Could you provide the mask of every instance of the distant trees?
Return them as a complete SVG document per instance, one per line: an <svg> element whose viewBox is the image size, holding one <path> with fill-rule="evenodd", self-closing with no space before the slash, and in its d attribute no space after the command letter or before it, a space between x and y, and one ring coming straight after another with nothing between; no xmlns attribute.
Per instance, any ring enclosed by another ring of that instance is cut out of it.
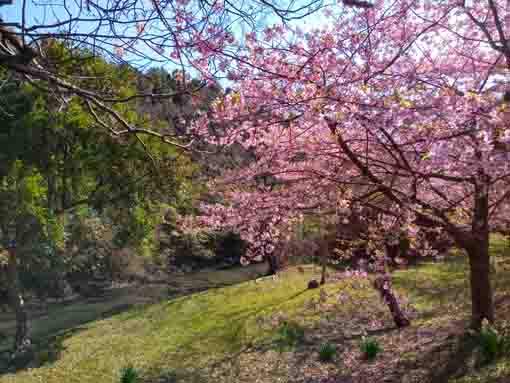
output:
<svg viewBox="0 0 510 383"><path fill-rule="evenodd" d="M73 95L68 96L62 104L61 94L51 94L3 70L0 92L0 145L3 149L0 154L0 233L5 251L2 256L7 266L5 287L9 292L9 301L17 316L19 333L16 338L15 350L23 349L28 339L27 316L23 307L23 290L27 288L36 290L55 291L59 279L76 267L88 268L87 274L97 265L74 261L75 254L88 252L75 239L76 221L88 222L95 217L108 224L110 233L105 239L114 247L133 247L149 254L154 241L154 229L161 217L161 204L169 204L189 212L198 189L191 182L199 168L188 155L152 136L143 139L135 134L121 139L105 130L90 112L86 101ZM127 95L137 93L140 79L143 75L126 67L107 63L102 59L90 57L84 52L83 56L67 56L67 65L60 67L62 74L80 64L84 82L91 82L87 72L103 79L94 86L100 87L115 86ZM140 127L149 126L155 131L167 129L168 123L157 115L150 118L138 111L138 99L114 107ZM68 55L68 50L57 43L47 46L46 55Z"/></svg>

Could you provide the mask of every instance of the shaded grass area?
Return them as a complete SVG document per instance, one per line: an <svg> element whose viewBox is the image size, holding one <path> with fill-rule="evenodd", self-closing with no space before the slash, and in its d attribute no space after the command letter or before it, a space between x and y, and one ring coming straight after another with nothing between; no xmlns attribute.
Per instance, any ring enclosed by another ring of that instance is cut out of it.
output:
<svg viewBox="0 0 510 383"><path fill-rule="evenodd" d="M111 291L107 296L96 299L81 299L72 301L65 304L55 303L51 304L45 310L31 310L30 315L31 334L35 342L44 342L45 338L62 330L72 328L99 319L114 315L126 310L135 305L146 303L154 300L155 295L165 296L167 291L166 286L152 286L148 292L143 287L126 286ZM0 315L0 332L2 335L0 342L0 353L7 351L13 340L15 327L13 314L9 312Z"/></svg>
<svg viewBox="0 0 510 383"><path fill-rule="evenodd" d="M466 333L471 311L470 297L469 268L467 257L459 251L455 251L448 259L446 263L426 263L412 269L400 271L395 274L395 285L405 293L421 314L413 323L413 327L427 328L438 333L447 329L445 340L434 345L426 354L406 355L414 363L428 364L428 378L433 382L467 383L482 382L497 383L510 382L510 354L487 366L477 365L480 357L477 343ZM492 259L491 278L495 297L496 327L506 326L510 318L510 243L503 237L496 235L491 237L491 249Z"/></svg>
<svg viewBox="0 0 510 383"><path fill-rule="evenodd" d="M441 263L423 263L416 267L396 272L394 277L395 285L405 291L412 302L421 311L430 312L431 316L435 316L446 309L451 308L463 310L468 314L470 309L470 291L468 258L461 252L455 249L448 258L447 262ZM510 242L498 235L494 235L491 240L490 249L492 255L492 282L496 300L503 295L510 291Z"/></svg>
<svg viewBox="0 0 510 383"><path fill-rule="evenodd" d="M407 308L414 318L412 326L403 330L395 329L390 316L367 280L353 278L337 280L326 285L323 290L306 290L307 282L319 275L321 269L308 266L304 267L304 273L293 267L276 279L266 277L251 281L264 271L263 266L233 270L214 271L174 277L169 288L172 298L146 305L138 297L150 296L153 292L131 291L110 301L86 304L78 303L57 309L48 317L37 320L34 324L40 342L32 367L1 375L0 382L25 383L39 382L58 383L76 382L105 383L118 382L121 368L131 364L139 370L145 383L182 382L317 382L323 376L344 376L346 381L363 382L382 381L400 383L423 382L473 383L477 382L510 383L510 359L501 358L491 365L480 368L470 368L475 345L464 335L469 316L469 284L466 259L462 254L454 254L444 263L425 263L413 268L396 272L394 282L397 291L411 303ZM510 318L510 271L507 267L510 256L509 250L500 238L494 238L492 244L495 292L498 318ZM361 338L366 334L377 340L383 350L372 363L363 361L359 349ZM324 344L332 344L337 351L330 363L321 363L318 352ZM289 323L297 330L289 331Z"/></svg>

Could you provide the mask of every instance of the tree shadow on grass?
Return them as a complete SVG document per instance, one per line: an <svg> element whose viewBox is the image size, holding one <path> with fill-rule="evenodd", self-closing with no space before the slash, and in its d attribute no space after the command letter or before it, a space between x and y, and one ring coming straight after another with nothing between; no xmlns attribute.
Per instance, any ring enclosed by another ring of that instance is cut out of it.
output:
<svg viewBox="0 0 510 383"><path fill-rule="evenodd" d="M477 345L473 338L465 333L459 336L452 336L444 343L436 346L426 353L420 354L415 363L428 366L428 381L436 383L447 383L452 379L459 378L469 373L473 368L473 364L477 356Z"/></svg>
<svg viewBox="0 0 510 383"><path fill-rule="evenodd" d="M57 329L50 328L48 331L39 330L32 338L32 345L24 352L19 354L14 357L8 348L0 351L0 376L7 373L16 373L20 371L51 365L58 360L65 349L64 343L66 339L70 338L87 329L89 324L97 320L106 319L130 310L136 305L124 303L115 305L105 310L100 310L96 312L88 312L81 318L78 313L71 321L63 324L68 326ZM33 324L42 318L37 317L30 320ZM64 315L71 315L67 311ZM10 336L6 341L11 341Z"/></svg>
<svg viewBox="0 0 510 383"><path fill-rule="evenodd" d="M479 342L469 332L465 332L456 336L450 336L448 342L437 346L428 353L422 356L422 362L430 364L430 382L447 383L454 379L458 379L465 376L469 376L486 367L489 367L491 363L497 363L498 359L489 362L484 358L479 346ZM510 295L505 295L495 300L495 308L501 318L508 318L510 311ZM508 376L502 376L489 381L500 382L502 383L510 381Z"/></svg>
<svg viewBox="0 0 510 383"><path fill-rule="evenodd" d="M216 320L215 323L223 323L223 325L212 326L208 331L202 332L198 335L193 337L187 342L180 345L180 350L186 355L193 356L194 349L194 345L201 344L208 339L215 339L219 343L223 343L225 347L235 353L243 346L245 342L248 342L248 347L253 347L250 343L245 337L245 331L249 320L256 318L264 312L268 310L273 311L285 304L299 297L308 291L305 289L290 296L274 301L270 304L246 308L225 314L220 312L207 313Z"/></svg>
<svg viewBox="0 0 510 383"><path fill-rule="evenodd" d="M9 352L3 352L0 356L0 376L7 373L14 373L31 368L37 368L53 364L59 359L63 351L65 351L64 341L68 338L76 334L85 329L85 327L77 327L64 331L56 335L50 336L44 339L40 339L32 344L32 345L28 350L21 354L16 355L16 357L12 357Z"/></svg>
<svg viewBox="0 0 510 383"><path fill-rule="evenodd" d="M200 331L178 346L178 355L171 353L163 357L189 371L195 371L192 367L201 366L209 372L207 373L229 370L243 354L250 352L263 352L273 348L276 340L270 336L253 339L246 331L251 320L256 318L266 310L274 311L279 307L299 297L307 291L306 289L274 301L270 304L246 308L227 313L215 312L206 314L215 319L215 325L204 331ZM212 350L205 345L213 344L215 353L214 357L206 361ZM156 378L153 382L159 382Z"/></svg>
<svg viewBox="0 0 510 383"><path fill-rule="evenodd" d="M297 298L307 290L303 290L280 299L276 299L267 304L259 304L238 309L225 313L219 307L203 315L210 315L214 317L210 327L192 334L172 352L167 350L168 355L164 355L163 359L168 358L169 362L180 368L182 359L182 369L174 372L174 376L167 371L163 374L158 375L156 369L143 373L154 377L154 382L175 380L184 375L189 376L188 382L201 382L201 373L197 373L193 368L197 365L196 360L201 354L210 351L206 344L212 344L219 349L220 353L228 358L243 348L247 339L245 330L248 322L259 315L265 310L274 311L280 306ZM171 312L178 311L180 305L185 303L189 299L173 299L167 303L154 306L126 304L121 302L111 307L99 306L84 307L76 305L76 314L79 318L72 318L72 321L63 321L50 327L50 330L36 337L30 351L12 361L7 354L0 356L0 374L15 373L28 369L34 369L51 366L56 362L61 359L66 350L66 340L88 329L91 323L99 319L103 319L122 314L118 320L123 321L131 319L136 319L142 315L155 316L167 314L169 307ZM70 307L65 314L74 315L75 307ZM156 311L151 312L151 307L155 307ZM83 315L84 320L78 320ZM173 360L176 355L178 360ZM45 320L51 322L51 318ZM196 293L198 296L203 293Z"/></svg>

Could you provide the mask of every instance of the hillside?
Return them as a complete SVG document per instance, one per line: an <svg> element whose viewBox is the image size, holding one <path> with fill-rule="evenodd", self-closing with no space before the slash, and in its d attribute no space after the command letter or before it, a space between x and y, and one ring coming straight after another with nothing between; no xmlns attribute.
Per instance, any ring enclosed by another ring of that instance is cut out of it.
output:
<svg viewBox="0 0 510 383"><path fill-rule="evenodd" d="M99 383L118 382L121 368L131 364L139 370L145 382L322 382L328 376L336 379L327 382L449 382L453 383L506 382L510 381L510 359L501 359L486 367L472 367L476 348L464 330L470 314L465 259L460 255L453 255L444 263L426 263L412 269L396 272L395 282L398 292L409 301L407 308L413 319L412 326L403 330L395 330L388 312L366 280L333 273L324 291L306 289L307 282L320 272L312 266L290 269L275 279L269 277L252 280L225 287L219 285L254 277L255 273L245 270L193 275L190 280L180 277L173 285L186 282L189 292L195 280L199 288L210 285L212 289L148 304L142 301L121 313L102 311L98 305L58 308L34 326L40 330L36 365L0 376L1 383ZM497 314L500 322L510 317L510 259L504 244L499 240L493 244ZM362 360L358 344L365 333L377 340L383 350L372 363ZM332 363L323 363L318 360L318 349L327 342L335 346L337 352ZM158 292L162 295L161 287L147 287L142 291L130 291L131 296ZM80 318L85 318L82 325L76 326ZM104 317L92 320L95 313Z"/></svg>

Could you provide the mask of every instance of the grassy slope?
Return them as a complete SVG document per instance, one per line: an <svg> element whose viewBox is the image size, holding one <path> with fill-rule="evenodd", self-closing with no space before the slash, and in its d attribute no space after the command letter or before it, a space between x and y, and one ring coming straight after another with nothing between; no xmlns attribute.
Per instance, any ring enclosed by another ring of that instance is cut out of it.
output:
<svg viewBox="0 0 510 383"><path fill-rule="evenodd" d="M313 293L304 291L305 281L300 273L289 273L277 280L263 279L257 283L253 281L230 287L218 289L139 308L76 328L62 334L51 342L50 348L40 351L43 367L19 372L15 375L6 375L0 378L0 382L118 382L118 372L122 366L132 363L149 375L161 374L162 370L174 369L181 370L202 367L212 360L220 359L240 350L247 342L265 337L260 331L252 331L257 318L276 311L296 312Z"/></svg>
<svg viewBox="0 0 510 383"><path fill-rule="evenodd" d="M103 383L118 382L120 368L131 363L151 382L210 382L239 382L312 381L316 376L346 374L361 382L378 381L383 376L397 382L428 381L447 381L449 377L462 376L454 383L491 382L510 382L510 360L503 359L488 367L474 372L466 371L458 354L458 338L463 331L469 314L468 284L465 277L466 263L460 258L456 261L440 264L427 264L418 268L397 272L396 287L416 308L412 327L401 331L394 330L386 309L364 280L349 279L328 284L325 289L329 298L320 303L320 290L306 291L306 282L316 274L311 267L306 267L304 275L293 268L276 280L269 278L211 290L137 308L76 327L69 326L84 316L89 320L90 313L80 305L81 312L74 311L78 318L74 318L70 307L55 311L46 323L72 328L49 338L37 353L38 367L0 376L0 382L27 383L37 382L58 383ZM306 330L305 342L283 353L275 348L275 326L282 318L299 322ZM508 315L510 303L503 298L510 285L510 272L504 262L505 258L497 258L495 279L499 316ZM365 363L360 358L358 346L363 330L372 333L383 346L384 351L375 363ZM187 289L209 285L218 286L247 277L224 272L220 274L201 274L189 280L180 280ZM340 351L333 364L324 364L317 361L316 349L326 341L335 344ZM493 252L501 252L501 242L497 242ZM338 292L343 292L343 299L338 302Z"/></svg>

